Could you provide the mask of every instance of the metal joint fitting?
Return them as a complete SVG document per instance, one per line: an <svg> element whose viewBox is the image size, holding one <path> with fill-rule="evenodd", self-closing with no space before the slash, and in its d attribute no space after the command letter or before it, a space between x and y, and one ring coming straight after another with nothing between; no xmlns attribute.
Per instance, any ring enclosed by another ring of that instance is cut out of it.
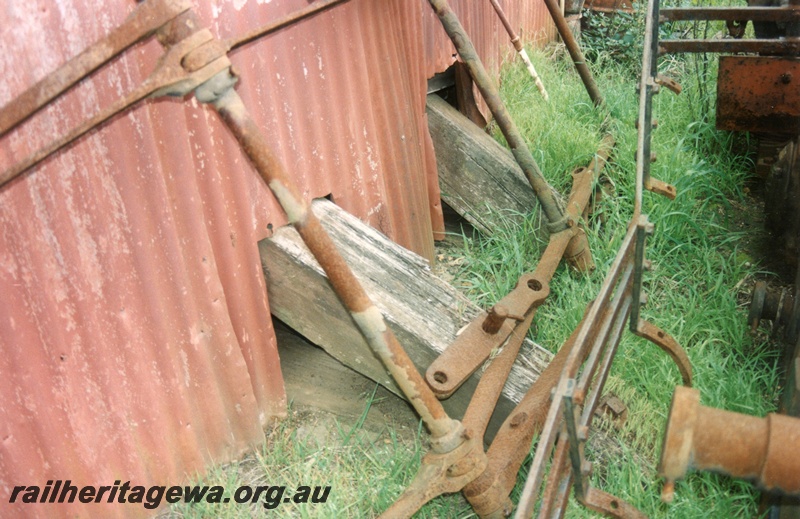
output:
<svg viewBox="0 0 800 519"><path fill-rule="evenodd" d="M699 390L678 386L674 394L663 445L659 473L666 481L661 499L668 502L672 499L674 481L684 476L689 469L708 470L754 481L760 487L766 490L778 490L791 495L800 495L800 419L774 413L762 418L701 406Z"/></svg>

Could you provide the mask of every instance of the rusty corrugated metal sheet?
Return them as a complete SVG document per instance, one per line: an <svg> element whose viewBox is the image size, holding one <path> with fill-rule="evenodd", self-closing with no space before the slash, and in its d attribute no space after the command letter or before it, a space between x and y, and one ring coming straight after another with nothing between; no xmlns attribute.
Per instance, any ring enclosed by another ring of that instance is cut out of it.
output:
<svg viewBox="0 0 800 519"><path fill-rule="evenodd" d="M109 485L118 479L146 485L180 481L212 460L228 460L263 438L262 425L284 412L285 398L256 243L286 219L215 115L193 101L159 100L133 109L0 191L0 409L0 496L8 496L13 485L43 485L47 480L70 479L81 484ZM354 0L347 4L243 48L231 57L241 74L240 94L309 198L330 195L335 202L409 248L431 257L432 231L442 229L435 161L425 118L425 80L448 54L429 47L441 30L425 2ZM132 7L129 1L41 0L6 3L0 14L0 106L120 23ZM133 87L148 73L161 49L153 42L141 46L0 142L0 169L5 167ZM231 0L198 4L197 12L215 34L225 39L308 4L305 0ZM0 515L142 515L142 508L96 504L61 508L45 505L12 508L0 498ZM482 7L466 20L481 50L507 46L493 16L481 26ZM519 0L508 14L536 10Z"/></svg>

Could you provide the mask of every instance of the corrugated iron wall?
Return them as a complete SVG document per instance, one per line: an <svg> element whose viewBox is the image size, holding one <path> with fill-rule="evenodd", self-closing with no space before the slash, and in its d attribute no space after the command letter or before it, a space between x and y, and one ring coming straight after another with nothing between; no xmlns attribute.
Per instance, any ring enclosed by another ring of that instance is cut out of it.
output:
<svg viewBox="0 0 800 519"><path fill-rule="evenodd" d="M215 115L194 101L156 100L131 110L0 191L0 467L0 516L37 515L141 516L144 509L97 504L56 508L54 504L11 508L6 499L14 485L44 485L47 480L70 479L81 484L111 485L116 479L146 485L180 481L212 460L229 460L263 438L262 426L285 411L283 385L256 243L286 219ZM335 202L409 248L431 257L433 230L442 228L435 163L424 111L426 78L452 64L452 50L424 0L354 0L244 48L231 57L242 76L239 93L309 198L330 195ZM4 105L26 88L119 24L133 7L130 1L43 0L6 3L0 11L0 103ZM153 42L140 46L0 142L0 170L138 85L150 70L161 49ZM225 39L308 4L306 0L233 0L197 3L196 11L215 34ZM482 52L492 53L491 64L507 52L507 42L491 11L471 0L453 1ZM506 7L512 17L523 4L525 30L540 22L528 2L517 0Z"/></svg>

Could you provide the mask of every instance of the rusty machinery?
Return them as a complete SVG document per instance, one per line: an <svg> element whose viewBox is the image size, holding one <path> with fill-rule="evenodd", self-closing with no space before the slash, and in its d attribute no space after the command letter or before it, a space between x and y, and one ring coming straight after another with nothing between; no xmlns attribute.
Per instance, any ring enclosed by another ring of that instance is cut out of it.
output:
<svg viewBox="0 0 800 519"><path fill-rule="evenodd" d="M161 96L183 96L191 94L217 111L328 276L333 287L371 347L416 410L431 435L431 451L424 457L416 479L385 516L410 516L426 502L443 493L462 491L481 517L505 516L513 511L509 496L534 434L541 432L533 463L517 512L518 518L532 515L549 457L553 457L539 517L562 516L570 486L583 504L609 515L637 517L642 513L623 501L589 485L590 466L583 453L589 429L624 328L655 343L676 361L687 386L691 381L691 368L684 352L668 334L640 318L640 305L645 302L641 279L648 267L644 243L654 228L642 211L642 192L645 188L674 198L675 188L649 176L649 130L651 123L650 98L666 80L656 75L653 55L642 80L635 210L621 247L595 300L588 306L584 318L543 373L501 427L487 451L482 440L489 419L535 313L549 293L549 282L563 256L578 269L594 268L585 232L578 224L588 205L597 177L614 145L609 135L592 163L573 172L573 188L566 203L544 179L467 35L446 0L429 0L483 95L531 185L548 222L550 241L535 271L522 275L515 289L492 308L478 317L422 378L296 188L289 173L277 159L233 87L239 78L226 55L239 46L347 0L317 0L302 10L238 38L222 41L200 26L188 0L148 0L138 5L123 25L46 77L0 111L0 137L8 132L84 78L139 41L155 36L165 48L152 73L133 91L62 136L0 174L0 185L6 184L84 134L144 99ZM446 397L488 358L491 351L503 347L485 371L463 419L449 418L438 399ZM603 99L555 0L544 0L593 103L603 106Z"/></svg>
<svg viewBox="0 0 800 519"><path fill-rule="evenodd" d="M645 70L649 61L655 74L655 56L671 53L739 53L734 56L720 56L717 89L716 125L719 129L755 132L762 140L758 167L768 177L767 185L776 200L768 210L767 223L772 219L778 238L796 249L800 230L800 212L797 208L800 185L796 157L797 140L800 135L800 91L797 87L800 44L800 2L793 0L779 5L753 0L748 7L700 7L660 9L658 0L649 0L646 16ZM662 450L659 473L666 480L662 494L662 500L672 501L675 490L675 480L683 477L689 469L710 470L753 481L763 489L796 496L800 495L800 419L778 414L758 418L701 406L699 391L678 387L674 394ZM773 334L780 330L789 343L785 396L781 406L785 412L800 416L800 359L796 342L800 317L797 290L769 291L764 283L756 283L748 319L754 332L761 319L773 320ZM731 37L722 39L670 39L658 41L659 24L676 21L705 21L724 20ZM782 517L799 517L800 509L790 506L772 512ZM752 21L757 39L743 39L747 21Z"/></svg>

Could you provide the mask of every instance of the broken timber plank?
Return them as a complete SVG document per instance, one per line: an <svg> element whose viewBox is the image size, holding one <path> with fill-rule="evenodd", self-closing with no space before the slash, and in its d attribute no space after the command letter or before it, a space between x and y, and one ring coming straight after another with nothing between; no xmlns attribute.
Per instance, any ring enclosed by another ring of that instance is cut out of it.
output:
<svg viewBox="0 0 800 519"><path fill-rule="evenodd" d="M481 311L452 287L432 274L427 262L423 258L392 242L380 233L326 200L316 200L312 207L347 262L419 370L424 373L428 366L454 339L458 331ZM379 360L375 357L328 283L323 272L294 229L288 226L277 230L274 236L259 243L272 314L347 366L376 381L396 393L400 393ZM489 429L489 438L550 360L553 355L527 340L510 376ZM476 373L449 399L443 402L448 413L457 418L462 417L479 377Z"/></svg>
<svg viewBox="0 0 800 519"><path fill-rule="evenodd" d="M436 95L427 95L427 111L429 131L434 145L442 199L481 232L489 236L500 226L502 219L520 220L538 206L533 190L511 153L453 107Z"/></svg>

